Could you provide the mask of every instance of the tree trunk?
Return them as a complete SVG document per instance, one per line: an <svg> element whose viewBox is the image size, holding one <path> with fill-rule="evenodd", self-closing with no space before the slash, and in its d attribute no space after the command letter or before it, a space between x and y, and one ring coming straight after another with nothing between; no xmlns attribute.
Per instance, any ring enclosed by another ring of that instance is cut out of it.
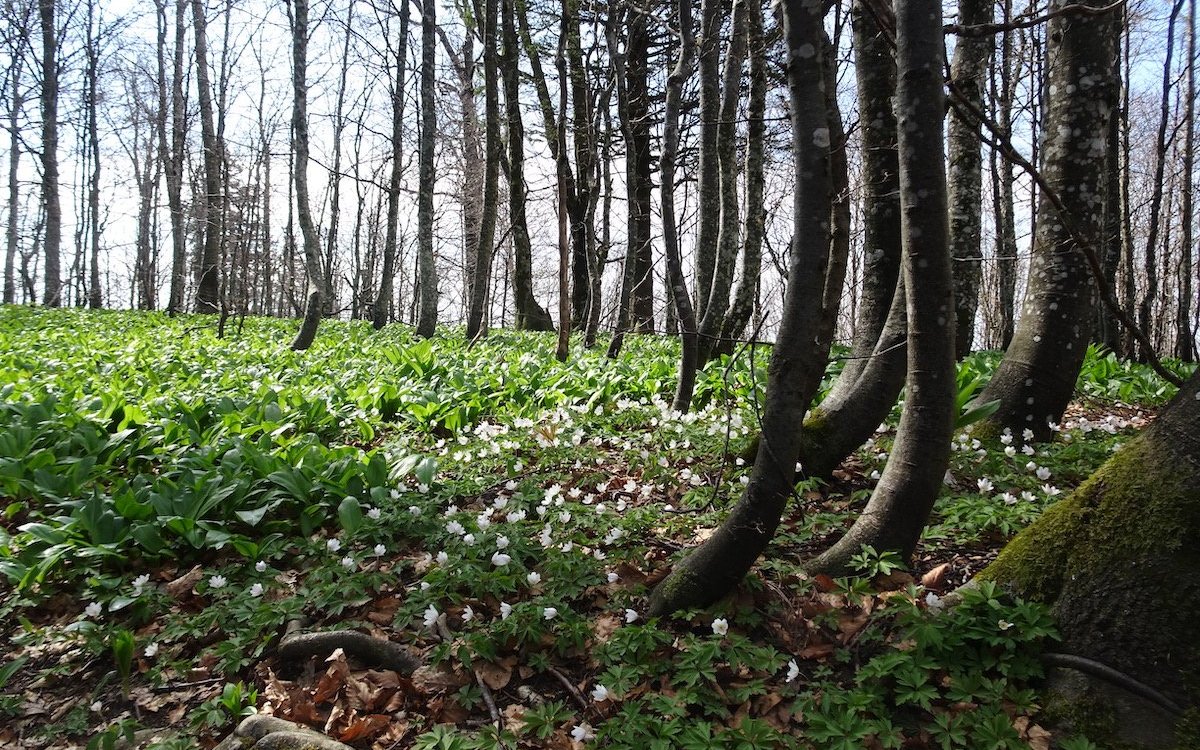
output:
<svg viewBox="0 0 1200 750"><path fill-rule="evenodd" d="M99 310L103 305L99 266L101 222L100 217L100 198L101 158L99 143L97 102L99 69L99 41L95 25L95 0L87 2L87 21L85 45L86 62L85 73L85 108L87 148L91 155L91 171L88 178L87 213L89 224L90 260L90 272L88 290L88 308Z"/></svg>
<svg viewBox="0 0 1200 750"><path fill-rule="evenodd" d="M795 184L793 215L795 228L783 317L771 358L759 446L750 480L741 499L709 540L693 551L655 588L649 600L648 615L655 616L716 601L734 588L771 540L793 488L794 467L799 451L798 425L818 387L829 351L821 347L822 297L830 249L829 217L831 204L829 134L824 93L822 11L820 4L789 0L782 4L783 24L787 38Z"/></svg>
<svg viewBox="0 0 1200 750"><path fill-rule="evenodd" d="M186 235L182 199L183 163L186 132L185 117L185 102L183 90L185 29L185 16L188 0L176 0L175 5L173 64L171 83L171 144L168 152L165 130L165 111L163 115L163 128L159 134L159 146L164 167L171 227L172 251L172 267L168 306L168 312L173 315L183 312L185 306L186 266ZM160 46L160 77L165 75L165 61L161 61L165 40ZM161 13L164 25L167 0L161 0ZM165 86L160 80L160 90Z"/></svg>
<svg viewBox="0 0 1200 750"><path fill-rule="evenodd" d="M981 147L978 123L970 122L955 112L951 112L948 132L949 162L948 182L950 213L950 237L955 289L956 341L956 355L960 360L972 350L981 279L982 168ZM964 35L957 38L952 62L951 77L960 94L976 108L982 110L984 82L993 43L992 37ZM958 23L965 25L980 25L992 22L993 2L981 0L959 0Z"/></svg>
<svg viewBox="0 0 1200 750"><path fill-rule="evenodd" d="M569 212L572 253L571 319L573 328L581 328L585 324L591 297L590 276L594 268L591 258L594 254L594 229L588 210L593 198L594 187L592 178L596 156L591 108L591 92L588 86L580 36L580 0L566 0L562 3L565 46L572 101L575 166L574 181L567 193L567 208Z"/></svg>
<svg viewBox="0 0 1200 750"><path fill-rule="evenodd" d="M60 197L58 150L58 104L59 84L57 55L58 43L56 20L56 0L38 0L42 41L42 79L41 84L42 146L41 150L42 176L41 190L45 216L45 234L43 242L44 264L43 305L57 307L62 304L62 285L60 260L62 219Z"/></svg>
<svg viewBox="0 0 1200 750"><path fill-rule="evenodd" d="M711 283L707 300L701 306L704 312L699 325L699 357L701 363L706 363L718 347L718 338L727 314L741 229L739 210L737 134L742 71L747 52L747 3L760 0L735 0L730 41L725 54L718 115L716 157L718 163L719 185L718 205L720 217Z"/></svg>
<svg viewBox="0 0 1200 750"><path fill-rule="evenodd" d="M721 0L701 0L701 30L698 40L699 92L699 116L700 120L698 180L698 229L695 254L696 282L695 287L696 313L700 321L704 319L712 289L717 259L721 204L720 191L719 142L718 137L720 102L720 39L723 20Z"/></svg>
<svg viewBox="0 0 1200 750"><path fill-rule="evenodd" d="M436 23L436 3L427 1L422 4L422 55L420 85L421 123L419 154L418 223L418 274L420 289L417 335L426 338L433 336L436 329L438 310L437 276L433 244L434 204L434 139L436 134L435 79L436 50L435 45Z"/></svg>
<svg viewBox="0 0 1200 750"><path fill-rule="evenodd" d="M1186 69L1183 161L1181 207L1181 240L1180 244L1181 260L1179 274L1180 286L1176 320L1175 357L1187 362L1195 361L1196 353L1195 335L1192 328L1193 282L1193 230L1194 208L1195 123L1196 11L1196 0L1189 0L1188 31L1188 53Z"/></svg>
<svg viewBox="0 0 1200 750"><path fill-rule="evenodd" d="M304 316L299 330L291 345L292 350L302 351L310 347L315 337L322 313L322 303L324 280L321 264L319 235L313 222L309 200L307 172L309 160L306 71L307 67L308 13L308 0L291 0L294 15L292 20L293 80L293 111L292 116L293 148L296 158L294 177L297 217L302 233L308 289Z"/></svg>
<svg viewBox="0 0 1200 750"><path fill-rule="evenodd" d="M627 135L628 232L627 263L632 259L634 264L631 304L632 328L640 333L654 333L654 286L651 194L652 190L651 147L651 122L652 116L649 86L649 11L647 5L632 8L627 27L627 53L626 66L629 121Z"/></svg>
<svg viewBox="0 0 1200 750"><path fill-rule="evenodd" d="M1200 438L1194 426L1200 421L1200 374L1194 374L1145 432L1131 440L1073 494L1055 504L1004 548L997 560L980 574L979 579L998 581L1019 595L1052 604L1065 652L1097 661L1152 688L1194 716L1200 701L1200 689L1193 677L1200 673L1200 651L1189 615L1200 610L1200 581L1194 573L1200 563L1200 548L1195 543L1200 530ZM1108 717L1107 726L1076 726L1105 747L1120 740L1141 747L1192 747L1186 736L1170 737L1177 718L1154 704L1130 696L1108 684L1094 683L1074 695L1053 693L1047 708L1075 716Z"/></svg>
<svg viewBox="0 0 1200 750"><path fill-rule="evenodd" d="M519 57L520 51L516 28L513 0L503 0L501 9L503 44L503 51L499 63L503 79L508 138L508 192L514 267L513 279L516 328L520 330L547 331L555 329L549 313L539 305L534 295L532 272L532 252L526 216L526 195L524 171L524 127L521 114Z"/></svg>
<svg viewBox="0 0 1200 750"><path fill-rule="evenodd" d="M999 296L998 302L999 316L998 326L1001 349L1007 349L1012 339L1015 325L1017 264L1018 249L1015 225L1015 199L1013 194L1014 166L1006 159L997 157L996 150L992 149L993 161L993 198L995 202L998 226L995 241ZM999 72L999 94L996 101L997 117L1004 138L1011 139L1013 123L1013 31L1004 31L1001 38ZM1012 0L1003 0L1003 22L1008 23L1012 18Z"/></svg>
<svg viewBox="0 0 1200 750"><path fill-rule="evenodd" d="M26 56L13 49L6 79L9 90L7 99L9 106L7 114L9 137L8 170L8 211L6 233L5 266L3 281L3 295L2 300L4 304L15 304L17 300L16 287L16 263L20 226L20 161L22 145L19 125L24 103L24 93L21 86ZM15 15L10 18L14 37L27 44L32 8L32 4L23 4L21 17Z"/></svg>
<svg viewBox="0 0 1200 750"><path fill-rule="evenodd" d="M482 18L485 103L485 127L486 147L482 203L477 246L475 252L475 272L469 279L470 294L466 333L469 341L486 332L486 306L490 285L497 213L499 172L501 155L498 53L498 0L482 0L475 5L483 10Z"/></svg>
<svg viewBox="0 0 1200 750"><path fill-rule="evenodd" d="M900 0L896 3L897 85L895 100L898 140L901 213L902 269L908 313L906 403L891 456L867 506L846 535L809 565L809 570L843 572L864 544L910 556L918 541L940 489L948 463L953 430L956 377L953 321L948 314L953 308L953 284L947 222L947 189L943 143L944 105L942 71L943 42L940 27L940 4L930 0Z"/></svg>
<svg viewBox="0 0 1200 750"><path fill-rule="evenodd" d="M196 298L196 311L200 313L217 313L220 305L219 270L224 229L223 220L222 146L215 127L208 57L206 7L202 0L191 0L194 27L197 80L202 134L205 196L203 212L204 222L204 240Z"/></svg>
<svg viewBox="0 0 1200 750"><path fill-rule="evenodd" d="M741 273L732 304L721 329L717 348L718 354L733 354L736 340L741 338L753 315L760 279L762 246L765 229L766 211L763 200L765 181L764 167L767 136L764 116L768 89L767 50L768 41L764 33L761 3L756 0L748 0L749 78L745 172L746 192L746 210Z"/></svg>
<svg viewBox="0 0 1200 750"><path fill-rule="evenodd" d="M1008 428L1019 435L1028 427L1039 441L1051 436L1050 423L1059 421L1073 393L1090 337L1095 288L1082 251L1075 244L1069 225L1096 246L1102 229L1102 213L1097 207L1103 194L1105 133L1116 96L1112 72L1115 47L1111 17L1075 15L1051 19L1048 37L1048 87L1057 94L1049 99L1043 123L1043 177L1062 199L1069 215L1060 218L1048 198L1042 194L1023 315L1002 363L976 403L1001 402L990 422L993 429ZM1053 0L1051 11L1063 6L1065 0Z"/></svg>
<svg viewBox="0 0 1200 750"><path fill-rule="evenodd" d="M660 159L663 238L671 300L670 309L677 311L681 340L681 356L677 383L672 406L679 412L689 412L694 390L698 361L697 322L683 271L674 201L675 172L679 143L680 116L683 88L693 71L695 60L693 33L692 0L679 0L677 21L680 29L679 57L667 81L663 131L662 155ZM749 0L754 5L759 0Z"/></svg>
<svg viewBox="0 0 1200 750"><path fill-rule="evenodd" d="M398 233L401 182L403 175L403 130L404 92L406 72L409 14L406 4L399 13L400 21L399 39L396 54L396 76L391 89L392 120L391 143L391 166L387 194L387 221L379 290L373 304L372 319L374 328L379 330L390 321L398 241Z"/></svg>

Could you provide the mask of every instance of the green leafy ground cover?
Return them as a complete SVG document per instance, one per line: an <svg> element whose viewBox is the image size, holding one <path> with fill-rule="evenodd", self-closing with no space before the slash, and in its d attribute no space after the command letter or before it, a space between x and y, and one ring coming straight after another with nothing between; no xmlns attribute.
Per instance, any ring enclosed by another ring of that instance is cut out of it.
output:
<svg viewBox="0 0 1200 750"><path fill-rule="evenodd" d="M470 348L458 332L420 343L399 325L375 333L366 324L326 322L309 352L289 351L291 322L251 319L219 340L212 319L111 312L45 311L0 307L0 665L0 744L29 747L99 746L135 729L162 729L153 747L211 746L247 712L270 710L363 748L581 747L678 748L1048 747L1049 737L1037 724L1038 652L1053 645L1054 628L1044 609L985 586L951 611L938 598L988 562L1002 543L1095 469L1171 392L1148 370L1092 354L1080 382L1081 399L1054 443L1032 450L1015 435L986 446L961 432L944 494L911 572L889 555L864 549L857 578L808 577L800 563L852 521L885 461L894 428L887 426L826 485L803 483L770 552L735 596L709 609L649 623L638 612L644 596L678 554L713 530L748 472L736 457L754 432L767 349L712 365L699 379L700 409L684 417L667 408L678 352L668 339L631 337L618 361L575 347L568 365L555 362L551 336L497 331ZM427 665L410 678L336 654L304 664L286 663L274 651L286 624L301 617L312 630L351 628L409 646ZM958 377L963 404L994 370L997 354L968 359ZM1060 747L1089 748L1086 739L1059 737Z"/></svg>

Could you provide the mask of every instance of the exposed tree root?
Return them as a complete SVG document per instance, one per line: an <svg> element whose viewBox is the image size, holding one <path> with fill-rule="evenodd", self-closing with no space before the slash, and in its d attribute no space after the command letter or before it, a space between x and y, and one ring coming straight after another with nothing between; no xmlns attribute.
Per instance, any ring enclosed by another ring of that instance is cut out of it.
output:
<svg viewBox="0 0 1200 750"><path fill-rule="evenodd" d="M290 632L281 639L277 652L280 659L287 661L300 661L313 656L327 656L339 647L347 654L372 665L396 671L408 677L421 663L407 649L399 644L351 630L340 630L315 633Z"/></svg>

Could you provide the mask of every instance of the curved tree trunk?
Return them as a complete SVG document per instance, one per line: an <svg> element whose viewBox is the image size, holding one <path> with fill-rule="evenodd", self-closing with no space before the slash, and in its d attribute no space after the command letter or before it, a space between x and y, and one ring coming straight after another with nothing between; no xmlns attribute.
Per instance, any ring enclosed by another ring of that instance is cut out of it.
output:
<svg viewBox="0 0 1200 750"><path fill-rule="evenodd" d="M680 113L683 88L694 68L692 0L678 0L678 21L681 35L678 60L667 81L663 134L662 154L660 161L663 235L669 286L672 295L670 309L677 311L681 340L681 355L677 385L673 401L673 409L684 413L690 409L698 364L697 323L683 270L677 230L674 200L675 170L679 144Z"/></svg>
<svg viewBox="0 0 1200 750"><path fill-rule="evenodd" d="M895 116L891 106L891 98L895 89L895 63L891 46L862 0L857 0L852 7L852 15L861 134L863 202L864 281L858 308L855 339L842 372L824 402L846 396L868 364L884 329L898 282L901 257L899 191Z"/></svg>
<svg viewBox="0 0 1200 750"><path fill-rule="evenodd" d="M422 6L422 50L420 91L421 119L419 158L418 235L419 313L416 334L425 338L432 337L436 329L438 310L438 284L433 245L434 143L436 128L435 95L435 78L436 52L435 42L436 26L436 2L424 2Z"/></svg>
<svg viewBox="0 0 1200 750"><path fill-rule="evenodd" d="M759 447L748 486L743 495L714 535L685 559L652 592L647 611L653 617L689 607L702 606L721 598L736 586L772 538L793 488L795 462L799 452L799 435L796 428L818 387L829 351L823 345L822 295L830 250L830 142L823 90L822 13L820 4L789 0L782 4L783 21L789 52L789 78L796 187L793 209L795 232L789 266L789 281L781 325L771 357Z"/></svg>
<svg viewBox="0 0 1200 750"><path fill-rule="evenodd" d="M892 454L866 508L845 536L808 566L812 570L841 572L850 560L865 543L909 557L921 535L948 466L956 385L953 334L953 284L948 242L947 195L943 142L942 36L940 26L940 4L931 0L898 0L896 7L897 72L896 107L900 176L902 268L908 312L907 398Z"/></svg>
<svg viewBox="0 0 1200 750"><path fill-rule="evenodd" d="M1074 493L1049 508L1042 517L1014 538L979 578L1001 582L1018 594L1052 604L1066 652L1096 660L1149 686L1194 715L1200 704L1200 646L1194 635L1193 613L1200 612L1200 545L1200 432L1200 375L1195 373L1149 428L1128 443ZM1110 717L1109 726L1078 727L1105 746L1115 739L1148 747L1193 747L1184 736L1169 740L1175 718L1154 705L1126 697L1114 702L1111 687L1093 684L1080 695L1066 697L1070 715Z"/></svg>
<svg viewBox="0 0 1200 750"><path fill-rule="evenodd" d="M1064 221L1056 220L1056 210L1043 193L1022 317L1000 367L976 403L1000 400L999 409L990 420L992 430L1006 427L1019 434L1028 427L1040 441L1051 435L1049 423L1059 421L1072 395L1091 335L1095 290L1083 252L1075 246L1067 221L1097 247L1104 217L1099 205L1104 190L1105 136L1116 95L1112 73L1115 44L1111 17L1076 15L1054 17L1049 23L1048 89L1061 93L1049 99L1042 130L1043 177L1062 199L1070 215ZM1051 11L1064 6L1069 0L1052 0ZM1100 0L1087 0L1088 6L1100 6Z"/></svg>
<svg viewBox="0 0 1200 750"><path fill-rule="evenodd" d="M309 201L307 171L309 156L306 68L307 63L308 13L307 0L292 0L293 96L293 148L296 158L294 178L297 214L302 234L308 288L304 316L299 330L291 345L292 350L306 350L313 342L322 314L322 300L325 281L321 263L319 237L312 219Z"/></svg>
<svg viewBox="0 0 1200 750"><path fill-rule="evenodd" d="M960 359L971 353L981 284L982 165L979 123L968 121L956 112L950 112L948 133L949 163L948 181L950 216L950 239L953 264L956 325L956 356ZM959 92L977 109L982 111L984 82L993 43L992 37L964 35L957 39L952 62L951 76ZM965 25L980 25L992 22L993 8L992 0L959 0L958 23Z"/></svg>

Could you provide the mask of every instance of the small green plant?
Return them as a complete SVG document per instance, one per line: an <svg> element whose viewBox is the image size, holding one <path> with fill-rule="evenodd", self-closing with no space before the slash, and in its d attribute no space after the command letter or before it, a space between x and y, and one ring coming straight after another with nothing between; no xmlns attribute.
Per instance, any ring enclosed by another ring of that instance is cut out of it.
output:
<svg viewBox="0 0 1200 750"><path fill-rule="evenodd" d="M209 729L215 729L256 713L257 691L248 688L243 682L225 684L220 695L206 701L199 706L193 715L193 726Z"/></svg>
<svg viewBox="0 0 1200 750"><path fill-rule="evenodd" d="M850 557L850 565L865 578L872 579L878 576L886 576L897 570L903 570L905 566L903 560L898 552L891 550L878 551L870 545L863 544L858 553Z"/></svg>
<svg viewBox="0 0 1200 750"><path fill-rule="evenodd" d="M117 671L122 683L122 691L124 695L128 695L131 668L136 646L136 641L134 633L127 629L118 629L110 634L110 645Z"/></svg>

